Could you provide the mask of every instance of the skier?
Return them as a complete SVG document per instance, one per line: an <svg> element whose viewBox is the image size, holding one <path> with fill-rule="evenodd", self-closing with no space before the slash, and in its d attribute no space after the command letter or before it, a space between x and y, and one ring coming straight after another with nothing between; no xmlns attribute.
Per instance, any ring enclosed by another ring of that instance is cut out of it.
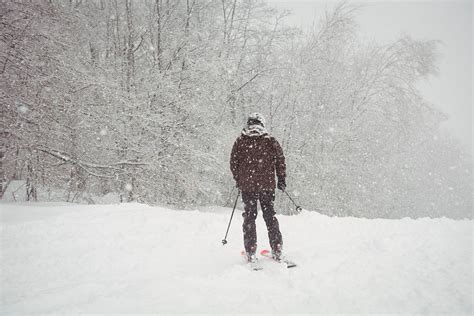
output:
<svg viewBox="0 0 474 316"><path fill-rule="evenodd" d="M263 115L259 113L253 113L248 116L247 124L243 129L233 146L230 159L230 168L238 188L242 194L242 200L244 204L243 223L244 246L248 261L252 263L256 262L257 237L256 233L257 201L259 201L267 228L273 259L280 261L282 257L282 250L283 242L278 220L275 216L274 204L275 196L275 185L284 192L286 186L285 180L286 174L285 158L281 147L277 140L267 132ZM275 170L278 181L276 185L275 181Z"/></svg>

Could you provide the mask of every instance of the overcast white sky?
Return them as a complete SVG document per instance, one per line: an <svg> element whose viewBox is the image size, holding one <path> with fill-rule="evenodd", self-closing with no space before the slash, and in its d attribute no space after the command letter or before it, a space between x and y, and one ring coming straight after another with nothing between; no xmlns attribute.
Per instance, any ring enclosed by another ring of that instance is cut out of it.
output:
<svg viewBox="0 0 474 316"><path fill-rule="evenodd" d="M464 145L471 146L473 133L472 126L473 119L472 104L472 74L473 70L472 57L472 25L473 8L471 0L441 0L397 1L354 0L348 2L362 6L357 15L360 30L366 38L382 43L393 41L405 34L417 39L434 39L443 42L439 48L440 57L439 64L439 75L420 85L420 89L428 100L450 116L449 120L443 125L447 130L461 140ZM327 1L317 0L267 0L270 4L280 9L288 9L292 11L292 15L288 20L289 24L307 29L311 27L326 8L330 9L338 2L331 0Z"/></svg>

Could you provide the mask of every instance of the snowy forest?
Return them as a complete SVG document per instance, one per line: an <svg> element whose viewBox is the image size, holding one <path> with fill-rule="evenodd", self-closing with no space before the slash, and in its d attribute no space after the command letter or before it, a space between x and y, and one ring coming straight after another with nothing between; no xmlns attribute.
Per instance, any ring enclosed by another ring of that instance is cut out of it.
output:
<svg viewBox="0 0 474 316"><path fill-rule="evenodd" d="M472 158L471 151L441 129L441 124L449 118L424 99L417 87L418 83L436 74L440 46L436 40L422 41L405 36L387 45L364 41L359 33L355 19L359 9L345 1L320 14L321 18L310 33L285 24L286 12L280 12L260 0L71 0L25 1L0 1L0 36L2 168L2 196L13 181L22 180L25 200L38 200L47 189L62 193L56 200L94 204L96 197L113 194L125 201L190 208L209 205L230 205L238 194L229 169L230 151L250 112L265 114L268 129L280 142L286 156L288 190L304 208L328 215L376 218L428 217L472 218ZM291 214L293 207L285 196L277 192L277 207L280 213Z"/></svg>

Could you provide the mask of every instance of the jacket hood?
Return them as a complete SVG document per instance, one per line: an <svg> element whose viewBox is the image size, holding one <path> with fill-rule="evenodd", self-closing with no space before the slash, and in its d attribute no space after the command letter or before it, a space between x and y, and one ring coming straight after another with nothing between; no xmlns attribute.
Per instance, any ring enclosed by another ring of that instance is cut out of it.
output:
<svg viewBox="0 0 474 316"><path fill-rule="evenodd" d="M247 125L242 131L242 135L252 137L263 136L268 134L266 128L260 125Z"/></svg>

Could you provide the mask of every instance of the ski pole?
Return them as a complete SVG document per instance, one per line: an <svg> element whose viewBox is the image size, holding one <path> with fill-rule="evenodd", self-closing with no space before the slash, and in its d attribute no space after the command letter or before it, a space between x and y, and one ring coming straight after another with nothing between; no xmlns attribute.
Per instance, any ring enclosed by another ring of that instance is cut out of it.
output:
<svg viewBox="0 0 474 316"><path fill-rule="evenodd" d="M296 207L296 211L299 212L303 211L302 210L301 206L297 205L296 203L286 190L283 190L288 197L291 201Z"/></svg>
<svg viewBox="0 0 474 316"><path fill-rule="evenodd" d="M240 195L240 190L238 190L238 194L236 198L229 222L225 236L223 240L222 239L222 244L225 245L227 244L227 240L226 240L229 230L232 220L234 213L238 200L238 199Z"/></svg>

